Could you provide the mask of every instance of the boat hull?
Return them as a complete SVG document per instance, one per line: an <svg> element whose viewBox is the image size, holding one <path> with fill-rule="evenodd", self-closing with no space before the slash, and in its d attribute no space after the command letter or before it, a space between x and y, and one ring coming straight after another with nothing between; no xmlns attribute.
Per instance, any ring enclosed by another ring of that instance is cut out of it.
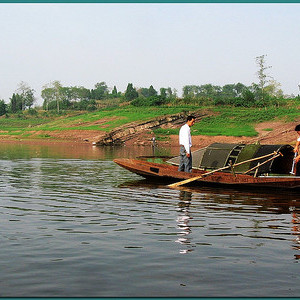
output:
<svg viewBox="0 0 300 300"><path fill-rule="evenodd" d="M189 184L201 186L202 185L215 185L231 187L260 188L283 189L300 189L300 177L292 176L261 176L255 177L251 175L227 173L228 172L217 172L196 180ZM205 171L193 169L191 173L182 172L178 171L178 167L173 165L156 163L133 159L115 159L114 162L120 166L138 175L158 181L160 183L166 183L175 182L191 178L205 174Z"/></svg>

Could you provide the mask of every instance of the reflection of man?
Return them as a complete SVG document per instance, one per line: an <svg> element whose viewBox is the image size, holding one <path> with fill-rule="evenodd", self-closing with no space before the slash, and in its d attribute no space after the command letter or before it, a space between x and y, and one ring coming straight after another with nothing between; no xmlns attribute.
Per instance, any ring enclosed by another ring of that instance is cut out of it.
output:
<svg viewBox="0 0 300 300"><path fill-rule="evenodd" d="M180 191L179 197L180 201L178 204L178 208L177 227L180 231L179 233L178 231L178 237L176 241L174 242L177 242L186 247L184 249L180 249L179 253L181 254L185 254L189 252L193 251L191 243L191 238L187 237L191 233L191 229L189 225L190 218L189 211L189 207L191 203L192 197L192 193L187 191Z"/></svg>
<svg viewBox="0 0 300 300"><path fill-rule="evenodd" d="M195 117L193 116L189 116L188 115L186 124L182 126L179 132L179 143L181 147L180 148L180 162L178 170L181 171L187 172L191 172L192 170L192 160L191 149L192 143L190 131L190 127L194 125L195 121Z"/></svg>

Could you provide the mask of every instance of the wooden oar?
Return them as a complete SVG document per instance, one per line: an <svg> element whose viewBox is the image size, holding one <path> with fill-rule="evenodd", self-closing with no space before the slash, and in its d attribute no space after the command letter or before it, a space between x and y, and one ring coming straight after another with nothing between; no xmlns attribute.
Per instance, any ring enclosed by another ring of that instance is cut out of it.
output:
<svg viewBox="0 0 300 300"><path fill-rule="evenodd" d="M261 163L254 167L250 169L243 173L244 174L246 174L256 169L257 169L263 165L276 158L280 156L284 156L279 152L276 156L274 153L274 156L267 160L262 163Z"/></svg>
<svg viewBox="0 0 300 300"><path fill-rule="evenodd" d="M253 161L262 159L270 156L273 155L275 156L277 153L278 152L274 152L263 156L251 159L235 164L226 166L209 172L203 174L199 176L194 177L168 185L168 187L172 187L171 188L183 185L190 182L197 180L214 173L217 172L218 172L231 167L233 168L237 166L241 165L248 162L252 162Z"/></svg>

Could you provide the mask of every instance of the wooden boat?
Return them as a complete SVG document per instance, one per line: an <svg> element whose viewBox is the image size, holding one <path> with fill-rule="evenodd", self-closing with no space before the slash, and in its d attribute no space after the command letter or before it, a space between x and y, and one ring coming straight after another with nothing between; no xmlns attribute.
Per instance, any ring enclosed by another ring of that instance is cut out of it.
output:
<svg viewBox="0 0 300 300"><path fill-rule="evenodd" d="M274 189L300 189L300 176L296 176L290 173L292 168L294 154L292 145L255 145L225 144L215 143L205 148L193 152L193 169L191 173L182 172L178 171L179 157L173 158L164 163L158 163L136 159L116 159L113 161L120 166L132 172L147 178L163 183L168 183L186 180L189 184L200 185L215 185L231 187L271 188Z"/></svg>

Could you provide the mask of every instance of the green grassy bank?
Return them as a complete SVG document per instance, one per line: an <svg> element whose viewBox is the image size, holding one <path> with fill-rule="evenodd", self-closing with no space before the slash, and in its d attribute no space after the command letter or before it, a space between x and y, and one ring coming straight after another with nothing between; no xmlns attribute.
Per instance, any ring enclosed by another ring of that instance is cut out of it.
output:
<svg viewBox="0 0 300 300"><path fill-rule="evenodd" d="M262 122L276 120L286 122L291 122L300 118L300 114L296 109L292 108L243 108L220 107L216 108L209 108L215 114L197 121L191 130L193 135L204 135L215 136L219 135L224 136L243 136L252 137L258 134L255 129L255 125ZM179 129L158 129L154 132L159 135L165 135L178 134ZM272 131L272 128L267 129Z"/></svg>
<svg viewBox="0 0 300 300"><path fill-rule="evenodd" d="M118 127L134 121L144 121L152 119L159 116L179 113L185 111L191 112L202 110L211 111L213 115L197 121L192 130L192 135L209 135L238 136L256 136L255 124L266 121L279 120L286 122L296 121L300 117L300 113L294 108L277 108L273 107L263 108L216 107L179 106L169 107L139 107L127 106L115 108L105 109L100 111L84 113L65 112L60 115L49 115L44 112L40 112L34 116L25 113L0 117L0 134L28 138L37 131L41 134L35 136L35 138L46 138L50 136L42 132L74 130L98 130L108 132ZM174 134L178 134L178 129L158 129L154 132L160 136Z"/></svg>

